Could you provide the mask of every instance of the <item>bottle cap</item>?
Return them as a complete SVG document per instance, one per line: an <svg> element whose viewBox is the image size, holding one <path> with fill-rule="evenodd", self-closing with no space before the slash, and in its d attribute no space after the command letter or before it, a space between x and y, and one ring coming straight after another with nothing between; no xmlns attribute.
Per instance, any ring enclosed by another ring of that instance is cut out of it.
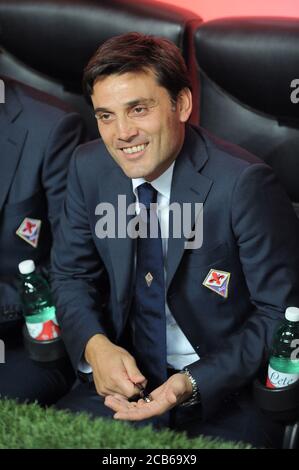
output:
<svg viewBox="0 0 299 470"><path fill-rule="evenodd" d="M20 273L25 275L28 274L29 274L35 271L35 264L33 260L25 260L21 262L20 262L18 266Z"/></svg>
<svg viewBox="0 0 299 470"><path fill-rule="evenodd" d="M288 321L297 322L299 321L299 308L295 307L288 307L285 312L285 317Z"/></svg>

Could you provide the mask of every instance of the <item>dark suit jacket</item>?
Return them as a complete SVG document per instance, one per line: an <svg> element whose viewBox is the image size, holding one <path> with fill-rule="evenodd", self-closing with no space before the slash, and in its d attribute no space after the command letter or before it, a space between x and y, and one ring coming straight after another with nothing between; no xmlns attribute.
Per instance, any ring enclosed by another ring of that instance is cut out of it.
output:
<svg viewBox="0 0 299 470"><path fill-rule="evenodd" d="M0 105L0 308L2 313L20 309L16 285L19 262L25 259L33 259L37 265L43 267L48 265L53 234L56 229L65 188L68 163L74 149L78 143L82 142L83 126L79 115L71 111L57 99L14 81L4 78L5 88L5 103ZM36 249L17 235L16 231L26 217L41 220L40 238Z"/></svg>
<svg viewBox="0 0 299 470"><path fill-rule="evenodd" d="M171 192L171 202L203 202L203 243L201 248L194 250L184 250L184 239L169 237L167 259L167 301L173 316L201 358L189 368L198 382L202 401L203 416L207 417L214 411L225 396L249 383L259 370L266 358L273 331L287 306L299 305L299 284L298 222L288 198L277 182L270 168L258 159L229 144L221 142L197 129L188 127L183 148L175 163ZM100 239L95 236L95 227L99 218L94 211L99 202L108 202L117 207L118 194L126 194L128 205L134 201L131 181L114 162L99 139L78 148L70 166L67 195L63 210L59 235L54 245L53 261L54 291L58 308L58 316L69 353L76 369L89 337L102 331L113 341L118 342L123 332L130 312L134 275L134 243L130 238ZM222 297L202 284L211 268L231 273L227 298ZM104 310L101 290L108 278L110 292L108 304Z"/></svg>

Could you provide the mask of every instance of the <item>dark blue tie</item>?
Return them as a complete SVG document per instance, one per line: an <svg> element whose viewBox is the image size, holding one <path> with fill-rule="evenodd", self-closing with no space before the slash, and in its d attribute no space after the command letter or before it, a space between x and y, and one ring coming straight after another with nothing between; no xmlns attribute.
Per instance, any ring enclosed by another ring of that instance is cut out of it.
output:
<svg viewBox="0 0 299 470"><path fill-rule="evenodd" d="M141 220L140 224L147 228L147 236L143 238L139 236L137 240L136 275L135 297L133 302L134 328L134 354L141 371L148 380L147 390L151 391L166 381L167 375L166 338L165 293L164 268L161 233L155 207L149 205L156 202L157 192L150 183L144 183L138 187L139 203L145 205L145 210L141 208L140 216ZM157 237L150 237L150 229Z"/></svg>

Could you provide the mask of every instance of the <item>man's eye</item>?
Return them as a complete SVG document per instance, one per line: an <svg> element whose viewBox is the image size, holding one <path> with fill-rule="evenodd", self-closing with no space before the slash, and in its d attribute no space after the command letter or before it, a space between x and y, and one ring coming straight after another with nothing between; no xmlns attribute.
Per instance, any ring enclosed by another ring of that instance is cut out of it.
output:
<svg viewBox="0 0 299 470"><path fill-rule="evenodd" d="M134 108L133 109L131 112L133 115L143 115L147 112L147 108L144 106L138 106Z"/></svg>
<svg viewBox="0 0 299 470"><path fill-rule="evenodd" d="M111 120L112 120L112 115L109 113L102 113L100 114L95 114L96 119L103 122L107 122Z"/></svg>

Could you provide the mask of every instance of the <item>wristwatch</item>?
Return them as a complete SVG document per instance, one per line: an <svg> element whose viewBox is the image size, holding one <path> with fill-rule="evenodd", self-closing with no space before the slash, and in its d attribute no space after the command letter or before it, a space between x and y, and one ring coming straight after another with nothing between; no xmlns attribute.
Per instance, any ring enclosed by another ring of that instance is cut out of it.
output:
<svg viewBox="0 0 299 470"><path fill-rule="evenodd" d="M180 372L181 374L185 374L188 378L192 386L192 394L190 398L179 405L181 407L189 407L200 403L201 402L199 389L196 381L192 375L191 374L187 367L186 367L181 371Z"/></svg>

